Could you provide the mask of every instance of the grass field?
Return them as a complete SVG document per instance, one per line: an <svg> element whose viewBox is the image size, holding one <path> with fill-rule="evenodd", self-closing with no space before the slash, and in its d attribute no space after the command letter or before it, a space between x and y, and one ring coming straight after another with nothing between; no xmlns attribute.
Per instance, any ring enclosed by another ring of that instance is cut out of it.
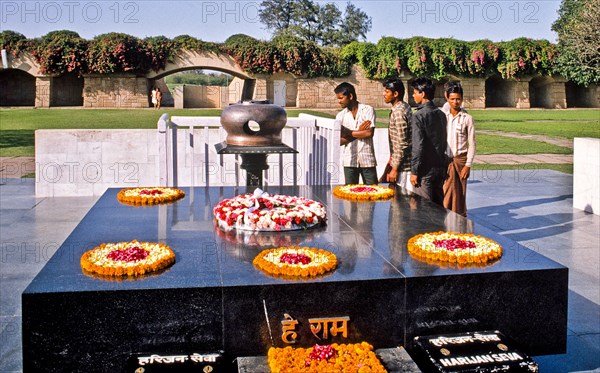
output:
<svg viewBox="0 0 600 373"><path fill-rule="evenodd" d="M215 109L176 109L168 108L157 111L150 109L125 110L121 109L39 109L20 108L16 109L0 109L0 156L34 156L34 130L39 129L99 129L155 128L159 117L163 113L180 116L220 116L221 110ZM580 137L591 137L600 138L600 110L473 110L469 112L474 116L477 129L493 130L505 132L517 132L567 138ZM532 154L541 153L568 154L573 153L571 149L536 141L511 138L486 134L478 134L478 154ZM289 117L297 117L300 112L318 115L330 118L334 117L330 109L325 113L317 111L292 109L287 111ZM389 109L377 109L378 118L388 118Z"/></svg>

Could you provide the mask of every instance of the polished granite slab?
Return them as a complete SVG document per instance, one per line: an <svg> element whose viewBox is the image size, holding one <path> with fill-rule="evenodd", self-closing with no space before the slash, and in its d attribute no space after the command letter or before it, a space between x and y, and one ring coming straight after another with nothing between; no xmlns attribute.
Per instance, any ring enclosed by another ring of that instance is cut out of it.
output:
<svg viewBox="0 0 600 373"><path fill-rule="evenodd" d="M161 352L168 353L225 351L225 357L262 355L270 345L285 347L283 328L286 315L298 322L294 330L296 345L307 346L317 343L370 341L377 349L409 344L416 335L491 329L498 329L521 344L526 352L534 354L563 352L566 344L567 269L533 251L418 197L399 194L393 201L355 203L334 198L328 186L266 188L268 192L302 196L320 201L327 207L327 226L306 231L247 234L223 232L214 226L212 208L219 200L247 192L244 187L184 188L187 198L170 205L150 207L134 207L121 204L116 200L117 189L109 189L89 212L22 295L24 371L71 371L96 368L109 361L114 372L125 364L130 353ZM176 252L177 262L162 273L133 280L111 281L82 274L79 264L80 254L104 242L133 240L164 242ZM480 234L498 241L505 250L503 258L488 267L453 268L424 263L410 257L406 250L406 241L416 233L447 230ZM252 258L263 249L291 244L323 248L335 253L339 261L338 269L330 275L313 280L291 281L267 276L252 266ZM348 317L347 336L313 333L310 320Z"/></svg>

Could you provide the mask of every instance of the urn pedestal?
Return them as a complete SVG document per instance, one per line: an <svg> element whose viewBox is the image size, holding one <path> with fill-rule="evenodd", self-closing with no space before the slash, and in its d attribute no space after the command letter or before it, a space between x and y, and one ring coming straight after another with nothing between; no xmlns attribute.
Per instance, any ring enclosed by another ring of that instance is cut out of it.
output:
<svg viewBox="0 0 600 373"><path fill-rule="evenodd" d="M263 186L263 171L268 169L267 158L268 154L298 153L294 149L282 143L281 133L287 122L287 114L282 107L272 104L268 101L245 101L226 107L223 111L221 117L221 124L227 133L226 142L214 145L218 154L239 154L242 159L241 168L247 171L246 187L258 187ZM252 121L258 125L258 129L250 127Z"/></svg>

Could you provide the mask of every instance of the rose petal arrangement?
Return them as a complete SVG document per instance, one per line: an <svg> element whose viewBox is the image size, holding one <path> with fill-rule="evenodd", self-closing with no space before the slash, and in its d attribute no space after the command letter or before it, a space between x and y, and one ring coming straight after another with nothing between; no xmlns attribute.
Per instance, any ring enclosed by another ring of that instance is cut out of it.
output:
<svg viewBox="0 0 600 373"><path fill-rule="evenodd" d="M410 254L418 258L430 261L434 261L454 263L461 265L488 263L502 257L502 249L500 245L494 241L484 237L471 234L466 234L440 231L438 232L425 233L416 235L409 239L407 246Z"/></svg>
<svg viewBox="0 0 600 373"><path fill-rule="evenodd" d="M331 271L335 269L337 265L337 257L332 253L321 249L305 247L290 246L286 247L274 248L261 251L254 259L253 263L256 267L270 275L278 277L303 278L319 276Z"/></svg>
<svg viewBox="0 0 600 373"><path fill-rule="evenodd" d="M294 348L290 347L280 348L270 348L268 352L268 363L272 373L292 372L297 373L341 372L339 373L352 372L358 372L362 373L373 372L387 372L373 351L373 346L365 342L353 344L344 344L318 345L308 348Z"/></svg>
<svg viewBox="0 0 600 373"><path fill-rule="evenodd" d="M333 189L333 193L336 197L353 201L373 201L391 199L395 194L395 190L389 187L376 185L349 184L349 185L338 186Z"/></svg>
<svg viewBox="0 0 600 373"><path fill-rule="evenodd" d="M104 243L84 253L80 260L81 266L85 271L104 276L138 276L157 271L161 269L165 268L175 262L175 255L171 248L161 243L145 242L139 242L134 240L130 242Z"/></svg>
<svg viewBox="0 0 600 373"><path fill-rule="evenodd" d="M133 205L152 205L172 202L183 198L186 194L181 190L176 188L158 187L140 187L136 188L127 188L123 189L117 194L117 198L121 203Z"/></svg>
<svg viewBox="0 0 600 373"><path fill-rule="evenodd" d="M304 229L323 224L326 219L326 212L324 207L321 203L301 197L281 195L271 195L258 189L252 194L239 195L233 198L221 200L212 210L219 227L226 230L235 229L255 231L280 231Z"/></svg>

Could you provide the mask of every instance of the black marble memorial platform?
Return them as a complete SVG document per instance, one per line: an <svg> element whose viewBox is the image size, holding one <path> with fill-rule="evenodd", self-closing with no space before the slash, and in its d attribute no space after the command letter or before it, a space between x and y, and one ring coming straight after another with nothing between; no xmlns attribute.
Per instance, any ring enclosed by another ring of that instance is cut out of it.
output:
<svg viewBox="0 0 600 373"><path fill-rule="evenodd" d="M181 355L223 353L225 365L237 357L264 355L270 346L283 347L293 340L296 346L308 347L318 343L353 343L366 340L379 349L407 345L415 336L481 330L500 330L519 344L524 352L533 355L565 352L566 338L568 269L516 243L418 197L399 195L390 202L351 202L334 198L328 186L266 188L268 192L302 196L321 201L327 207L328 221L325 227L304 231L246 234L221 231L214 227L212 208L219 200L247 192L246 188L183 188L187 197L173 204L151 207L134 207L121 204L116 199L117 189L109 189L84 218L22 295L23 329L23 360L25 372L123 371L132 357L140 354ZM132 241L162 241L173 249L177 257L175 264L162 272L137 279L106 280L83 274L78 261L82 253L104 242ZM406 241L415 234L441 230L476 233L495 240L503 246L504 254L500 260L485 267L452 268L420 262L407 254ZM317 247L334 252L340 261L337 270L328 276L311 280L286 280L267 276L252 266L252 260L262 249L290 244ZM346 334L323 326L335 322L347 325Z"/></svg>

